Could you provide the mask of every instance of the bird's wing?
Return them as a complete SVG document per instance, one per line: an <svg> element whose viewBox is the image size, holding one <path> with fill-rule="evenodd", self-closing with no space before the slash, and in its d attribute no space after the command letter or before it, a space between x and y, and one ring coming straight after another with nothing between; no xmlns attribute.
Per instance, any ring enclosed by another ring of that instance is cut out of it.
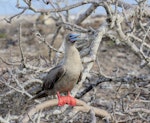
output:
<svg viewBox="0 0 150 123"><path fill-rule="evenodd" d="M44 81L42 89L36 93L35 97L34 95L32 99L35 99L44 97L48 96L48 93L46 91L50 89L53 89L55 83L59 80L65 75L66 71L65 67L61 65L57 66L50 70L46 76L43 80Z"/></svg>
<svg viewBox="0 0 150 123"><path fill-rule="evenodd" d="M59 80L65 75L66 71L65 67L62 65L58 65L60 66L57 66L50 70L45 78L43 85L43 90L48 90L53 88L55 83Z"/></svg>

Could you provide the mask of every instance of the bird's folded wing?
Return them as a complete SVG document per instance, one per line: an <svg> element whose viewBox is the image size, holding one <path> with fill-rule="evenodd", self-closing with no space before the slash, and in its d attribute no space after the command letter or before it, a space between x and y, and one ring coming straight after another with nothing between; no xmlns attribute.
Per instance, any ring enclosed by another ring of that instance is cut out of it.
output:
<svg viewBox="0 0 150 123"><path fill-rule="evenodd" d="M55 83L56 83L65 75L66 71L65 67L62 65L55 67L49 71L46 77L45 78L43 85L43 90L53 89L51 88L53 88Z"/></svg>
<svg viewBox="0 0 150 123"><path fill-rule="evenodd" d="M36 95L31 98L34 99L45 97L49 95L48 94L47 91L51 89L53 89L55 83L59 80L65 75L66 71L65 67L61 65L56 67L55 67L49 71L47 75L46 76L43 81L44 81L42 89L36 93Z"/></svg>

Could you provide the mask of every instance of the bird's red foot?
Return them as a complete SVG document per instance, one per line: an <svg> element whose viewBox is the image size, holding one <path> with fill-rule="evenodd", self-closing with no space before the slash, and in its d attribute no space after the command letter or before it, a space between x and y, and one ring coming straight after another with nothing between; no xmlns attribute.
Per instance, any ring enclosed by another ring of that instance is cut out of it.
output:
<svg viewBox="0 0 150 123"><path fill-rule="evenodd" d="M71 106L75 106L76 104L76 99L70 95L70 93L69 91L67 96L61 96L59 92L57 92L58 102L58 106L62 106L66 104L67 104Z"/></svg>

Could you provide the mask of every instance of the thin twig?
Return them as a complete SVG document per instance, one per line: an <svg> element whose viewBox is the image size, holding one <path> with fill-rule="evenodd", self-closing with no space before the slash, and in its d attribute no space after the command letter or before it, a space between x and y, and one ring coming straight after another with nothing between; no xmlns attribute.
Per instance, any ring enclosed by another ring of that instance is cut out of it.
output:
<svg viewBox="0 0 150 123"><path fill-rule="evenodd" d="M24 14L27 9L28 8L26 8L24 9L19 13L10 17L11 18L4 18L4 19L7 23L11 23L13 18L17 17L23 14L23 12Z"/></svg>
<svg viewBox="0 0 150 123"><path fill-rule="evenodd" d="M19 25L19 47L21 55L21 62L23 66L24 69L25 66L25 60L22 48L21 39L22 41L22 31L21 22Z"/></svg>

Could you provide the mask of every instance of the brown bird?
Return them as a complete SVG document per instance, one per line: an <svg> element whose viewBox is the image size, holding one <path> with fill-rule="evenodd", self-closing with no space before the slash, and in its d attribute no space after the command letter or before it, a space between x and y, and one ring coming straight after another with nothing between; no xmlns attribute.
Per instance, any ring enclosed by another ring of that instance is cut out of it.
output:
<svg viewBox="0 0 150 123"><path fill-rule="evenodd" d="M37 95L33 99L40 98L50 95L55 95L55 94L60 92L60 93L65 92L70 92L79 79L82 71L82 65L79 53L75 46L75 42L80 39L78 34L68 34L66 37L65 45L65 49L63 62L55 67L49 71L44 80L43 86L41 91L39 91ZM58 98L59 96L59 94L58 93Z"/></svg>

